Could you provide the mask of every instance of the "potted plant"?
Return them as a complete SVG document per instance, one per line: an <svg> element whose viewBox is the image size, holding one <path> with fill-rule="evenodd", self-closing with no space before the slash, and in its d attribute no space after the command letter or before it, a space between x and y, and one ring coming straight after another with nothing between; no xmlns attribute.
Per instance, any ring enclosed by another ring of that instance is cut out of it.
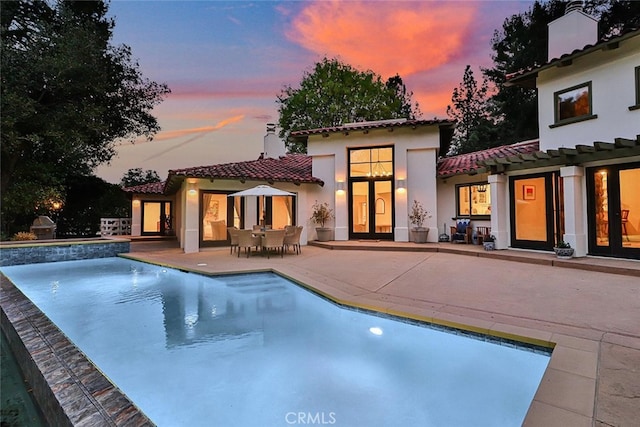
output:
<svg viewBox="0 0 640 427"><path fill-rule="evenodd" d="M422 226L427 218L431 218L430 212L425 210L422 204L415 199L410 211L409 217L410 223L415 226L412 230L413 238L414 243L427 243L428 233L429 229Z"/></svg>
<svg viewBox="0 0 640 427"><path fill-rule="evenodd" d="M485 236L483 240L483 244L484 250L488 251L495 250L495 239L496 239L494 235L487 235L489 236Z"/></svg>
<svg viewBox="0 0 640 427"><path fill-rule="evenodd" d="M327 222L334 218L334 214L332 209L329 207L328 202L320 203L316 200L312 208L312 214L310 220L320 227L316 227L317 237L317 241L327 241L331 240L331 235L332 229L324 226Z"/></svg>
<svg viewBox="0 0 640 427"><path fill-rule="evenodd" d="M568 259L572 258L574 253L574 249L572 248L568 242L565 242L561 240L557 244L554 248L554 251L558 259Z"/></svg>

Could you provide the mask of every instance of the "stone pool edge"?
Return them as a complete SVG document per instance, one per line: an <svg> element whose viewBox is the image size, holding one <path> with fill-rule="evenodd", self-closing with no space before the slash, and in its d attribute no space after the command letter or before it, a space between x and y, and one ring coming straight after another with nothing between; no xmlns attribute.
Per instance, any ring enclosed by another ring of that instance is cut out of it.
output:
<svg viewBox="0 0 640 427"><path fill-rule="evenodd" d="M64 426L154 426L153 422L82 353L4 274L0 273L0 287L2 291L0 298L0 325L27 381L31 385L35 399L49 425Z"/></svg>

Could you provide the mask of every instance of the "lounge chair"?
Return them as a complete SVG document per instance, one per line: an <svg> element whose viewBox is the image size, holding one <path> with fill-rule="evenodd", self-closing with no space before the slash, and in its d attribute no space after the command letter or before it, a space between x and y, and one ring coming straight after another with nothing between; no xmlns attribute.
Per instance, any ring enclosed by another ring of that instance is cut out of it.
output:
<svg viewBox="0 0 640 427"><path fill-rule="evenodd" d="M274 249L281 254L282 258L284 254L284 244L285 230L283 229L281 230L266 230L262 239L262 250L266 252L268 259L269 257L270 250Z"/></svg>
<svg viewBox="0 0 640 427"><path fill-rule="evenodd" d="M240 251L244 248L247 254L247 258L250 256L252 248L259 249L260 245L260 236L253 236L253 230L238 230L238 258L240 255Z"/></svg>

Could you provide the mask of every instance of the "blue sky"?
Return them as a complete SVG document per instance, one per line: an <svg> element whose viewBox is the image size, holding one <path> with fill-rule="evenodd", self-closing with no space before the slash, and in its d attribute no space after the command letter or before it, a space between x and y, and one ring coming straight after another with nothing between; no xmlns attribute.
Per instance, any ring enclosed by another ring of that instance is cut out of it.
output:
<svg viewBox="0 0 640 427"><path fill-rule="evenodd" d="M155 169L163 179L171 169L255 159L260 155L266 123L278 121L276 97L284 85L297 86L305 72L324 56L337 58L361 70L370 69L385 78L399 74L420 105L424 118L445 117L453 89L459 85L466 65L471 64L478 80L480 76L479 66L491 66L490 41L494 31L500 28L505 18L528 9L531 1L474 0L460 1L382 1L337 0L280 2L268 1L132 1L112 0L108 14L115 18L113 43L130 46L144 76L154 81L167 83L173 92L153 111L163 129L153 141L120 145L118 157L95 172L109 182L117 182L129 168Z"/></svg>

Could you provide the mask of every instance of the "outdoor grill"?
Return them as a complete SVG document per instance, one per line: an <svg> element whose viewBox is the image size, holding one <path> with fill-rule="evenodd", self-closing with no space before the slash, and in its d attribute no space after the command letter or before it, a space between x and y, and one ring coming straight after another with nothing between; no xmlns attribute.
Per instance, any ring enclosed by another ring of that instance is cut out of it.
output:
<svg viewBox="0 0 640 427"><path fill-rule="evenodd" d="M36 235L38 240L51 239L55 238L56 225L52 219L47 216L38 216L33 222L32 226L30 227L30 231Z"/></svg>

